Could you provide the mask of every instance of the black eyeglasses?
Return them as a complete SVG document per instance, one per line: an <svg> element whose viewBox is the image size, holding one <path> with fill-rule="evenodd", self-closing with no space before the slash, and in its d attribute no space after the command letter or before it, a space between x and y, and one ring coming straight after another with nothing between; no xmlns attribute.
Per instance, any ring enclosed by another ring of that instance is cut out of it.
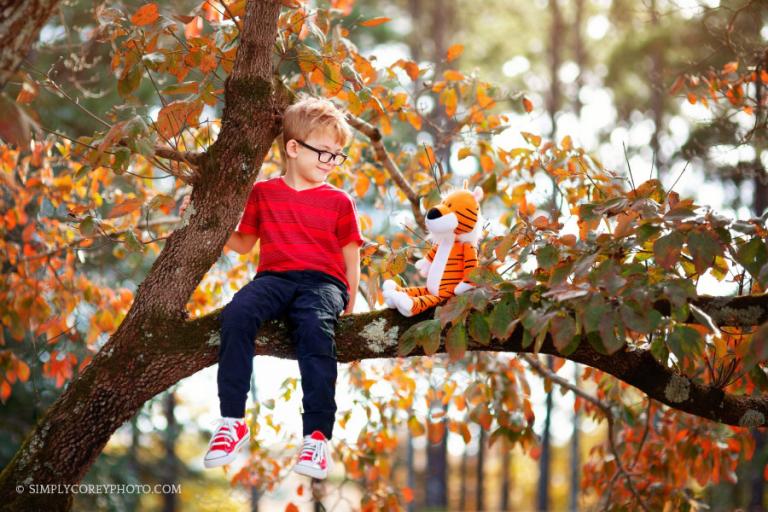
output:
<svg viewBox="0 0 768 512"><path fill-rule="evenodd" d="M336 154L331 152L315 148L298 139L294 139L301 145L317 153L318 159L321 163L328 163L333 162L335 166L342 165L345 161L347 159L347 155L340 153Z"/></svg>

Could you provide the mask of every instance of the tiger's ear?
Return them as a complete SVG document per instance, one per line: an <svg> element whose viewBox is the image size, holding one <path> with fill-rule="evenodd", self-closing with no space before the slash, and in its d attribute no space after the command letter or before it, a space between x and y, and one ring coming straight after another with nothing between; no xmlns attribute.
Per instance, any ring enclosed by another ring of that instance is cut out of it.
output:
<svg viewBox="0 0 768 512"><path fill-rule="evenodd" d="M484 196L483 190L481 187L477 186L472 190L472 194L476 199L479 204Z"/></svg>

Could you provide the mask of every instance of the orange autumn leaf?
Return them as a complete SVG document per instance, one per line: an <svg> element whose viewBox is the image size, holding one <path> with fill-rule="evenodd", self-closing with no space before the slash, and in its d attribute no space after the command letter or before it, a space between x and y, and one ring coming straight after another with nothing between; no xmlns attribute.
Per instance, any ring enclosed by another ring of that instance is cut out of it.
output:
<svg viewBox="0 0 768 512"><path fill-rule="evenodd" d="M169 139L177 135L187 126L195 124L202 109L202 104L183 101L175 101L168 104L161 109L158 115L158 119L156 124L158 132L164 139Z"/></svg>
<svg viewBox="0 0 768 512"><path fill-rule="evenodd" d="M734 73L738 70L739 64L737 61L731 61L733 62L726 63L723 68L723 73Z"/></svg>
<svg viewBox="0 0 768 512"><path fill-rule="evenodd" d="M158 6L154 3L150 3L142 6L131 16L131 22L137 26L145 26L153 23L159 18Z"/></svg>
<svg viewBox="0 0 768 512"><path fill-rule="evenodd" d="M297 506L291 502L286 506L285 511L286 512L299 512L299 510Z"/></svg>
<svg viewBox="0 0 768 512"><path fill-rule="evenodd" d="M456 92L453 88L443 90L440 96L445 106L446 114L450 117L455 115L458 101Z"/></svg>
<svg viewBox="0 0 768 512"><path fill-rule="evenodd" d="M139 198L128 198L113 206L104 218L108 219L120 217L128 214L134 211L139 208L143 205L143 200Z"/></svg>
<svg viewBox="0 0 768 512"><path fill-rule="evenodd" d="M464 46L460 44L455 44L448 48L447 53L447 61L449 62L457 58L462 54L464 50Z"/></svg>
<svg viewBox="0 0 768 512"><path fill-rule="evenodd" d="M533 108L533 103L528 98L524 97L523 96L522 101L522 102L524 110L528 113L532 112Z"/></svg>
<svg viewBox="0 0 768 512"><path fill-rule="evenodd" d="M387 22L391 21L391 18L387 17L376 17L378 18L373 18L365 21L361 23L362 26L371 27L377 26Z"/></svg>
<svg viewBox="0 0 768 512"><path fill-rule="evenodd" d="M463 74L459 71L455 70L446 70L443 74L445 80L450 81L460 81L464 79L465 78Z"/></svg>

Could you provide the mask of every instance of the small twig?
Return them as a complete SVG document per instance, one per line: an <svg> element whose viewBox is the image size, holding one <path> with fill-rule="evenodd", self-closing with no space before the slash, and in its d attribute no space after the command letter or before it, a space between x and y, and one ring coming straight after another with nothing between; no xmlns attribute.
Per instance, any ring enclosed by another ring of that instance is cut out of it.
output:
<svg viewBox="0 0 768 512"><path fill-rule="evenodd" d="M690 164L690 160L686 162L684 168L679 175L675 181L670 187L669 191L665 192L664 199L665 202L668 195L670 191L671 192L676 184L682 176L687 169L689 164Z"/></svg>
<svg viewBox="0 0 768 512"><path fill-rule="evenodd" d="M632 189L634 192L636 189L636 185L635 185L631 169L631 166L628 158L628 154L626 146L624 142L622 140L622 145L629 176Z"/></svg>

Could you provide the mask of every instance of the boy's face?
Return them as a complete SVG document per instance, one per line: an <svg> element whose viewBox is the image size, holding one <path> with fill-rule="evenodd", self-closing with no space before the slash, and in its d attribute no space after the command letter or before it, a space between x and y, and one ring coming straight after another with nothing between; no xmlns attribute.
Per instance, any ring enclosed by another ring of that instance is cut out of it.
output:
<svg viewBox="0 0 768 512"><path fill-rule="evenodd" d="M310 146L318 150L338 154L342 153L343 148L334 136L320 132L310 134L305 140L290 139L286 144L286 154L293 163L288 165L288 173L292 172L293 176L309 185L321 185L336 166L332 157L330 162L324 163L320 161L318 152L305 146Z"/></svg>

